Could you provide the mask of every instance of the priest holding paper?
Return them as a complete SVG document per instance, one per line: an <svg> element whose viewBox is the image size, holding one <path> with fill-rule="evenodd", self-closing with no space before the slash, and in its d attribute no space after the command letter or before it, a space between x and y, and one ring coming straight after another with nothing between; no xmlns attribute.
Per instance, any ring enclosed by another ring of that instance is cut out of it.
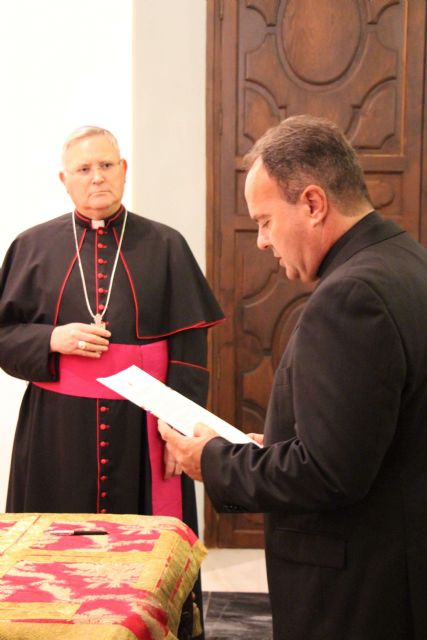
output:
<svg viewBox="0 0 427 640"><path fill-rule="evenodd" d="M426 578L427 562L427 251L393 221L383 219L372 207L360 165L349 142L333 122L309 116L293 116L266 132L249 154L245 194L251 219L258 225L258 248L271 250L290 279L318 283L301 314L276 371L265 427L265 446L230 443L205 426L196 424L193 437L184 437L160 420L160 432L184 471L196 479L202 479L215 508L221 512L264 512L267 571L273 618L274 640L424 640L427 636Z"/></svg>

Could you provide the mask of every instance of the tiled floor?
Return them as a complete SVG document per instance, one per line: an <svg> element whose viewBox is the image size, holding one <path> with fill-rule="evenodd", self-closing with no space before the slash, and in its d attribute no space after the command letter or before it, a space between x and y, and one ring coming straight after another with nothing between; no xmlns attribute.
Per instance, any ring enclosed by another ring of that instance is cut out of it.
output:
<svg viewBox="0 0 427 640"><path fill-rule="evenodd" d="M263 550L247 549L211 549L202 564L202 582L204 605L205 635L206 640L272 640L270 606L269 602Z"/></svg>
<svg viewBox="0 0 427 640"><path fill-rule="evenodd" d="M213 592L204 594L204 612L205 640L272 640L272 633L270 607L267 593L245 593Z"/></svg>

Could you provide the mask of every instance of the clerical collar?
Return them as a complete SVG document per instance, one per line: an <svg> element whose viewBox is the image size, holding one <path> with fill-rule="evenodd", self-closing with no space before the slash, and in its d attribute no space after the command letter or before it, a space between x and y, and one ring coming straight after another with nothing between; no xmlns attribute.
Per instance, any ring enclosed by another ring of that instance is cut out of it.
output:
<svg viewBox="0 0 427 640"><path fill-rule="evenodd" d="M94 220L82 214L76 209L75 212L75 220L80 226L87 227L94 229L105 227L113 226L121 222L123 218L125 212L125 208L122 204L117 211L110 216L104 219L98 220Z"/></svg>
<svg viewBox="0 0 427 640"><path fill-rule="evenodd" d="M91 225L92 229L96 229L95 230L100 228L105 227L105 220L103 219L99 220L93 219L91 219Z"/></svg>
<svg viewBox="0 0 427 640"><path fill-rule="evenodd" d="M325 272L336 256L341 250L353 237L357 233L366 226L369 226L378 219L378 214L373 210L365 216L338 239L328 252L321 263L317 272L317 277L320 278Z"/></svg>

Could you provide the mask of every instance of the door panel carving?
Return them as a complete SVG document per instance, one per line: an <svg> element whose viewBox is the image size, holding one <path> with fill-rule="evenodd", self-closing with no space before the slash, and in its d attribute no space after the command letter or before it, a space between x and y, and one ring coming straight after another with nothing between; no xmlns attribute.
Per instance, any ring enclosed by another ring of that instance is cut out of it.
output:
<svg viewBox="0 0 427 640"><path fill-rule="evenodd" d="M210 406L222 417L248 432L262 430L274 371L311 289L299 283L289 282L270 253L256 250L256 229L248 216L243 193L245 177L242 159L254 142L266 129L289 115L310 113L334 120L346 133L358 151L374 206L387 217L394 219L419 239L421 226L421 194L422 120L426 2L419 0L208 0L208 274L229 320L215 334L212 347L214 372ZM213 546L262 546L262 516L216 516L208 503L206 541Z"/></svg>

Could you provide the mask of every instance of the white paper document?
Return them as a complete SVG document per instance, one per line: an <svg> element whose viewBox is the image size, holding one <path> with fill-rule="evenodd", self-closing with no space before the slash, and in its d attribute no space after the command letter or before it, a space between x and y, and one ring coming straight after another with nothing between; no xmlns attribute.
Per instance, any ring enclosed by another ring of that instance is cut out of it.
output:
<svg viewBox="0 0 427 640"><path fill-rule="evenodd" d="M212 428L221 436L234 443L255 443L252 439L243 432L161 382L135 365L133 365L112 376L96 379L101 383L108 387L120 395L161 419L188 437L193 435L193 427L200 422Z"/></svg>

